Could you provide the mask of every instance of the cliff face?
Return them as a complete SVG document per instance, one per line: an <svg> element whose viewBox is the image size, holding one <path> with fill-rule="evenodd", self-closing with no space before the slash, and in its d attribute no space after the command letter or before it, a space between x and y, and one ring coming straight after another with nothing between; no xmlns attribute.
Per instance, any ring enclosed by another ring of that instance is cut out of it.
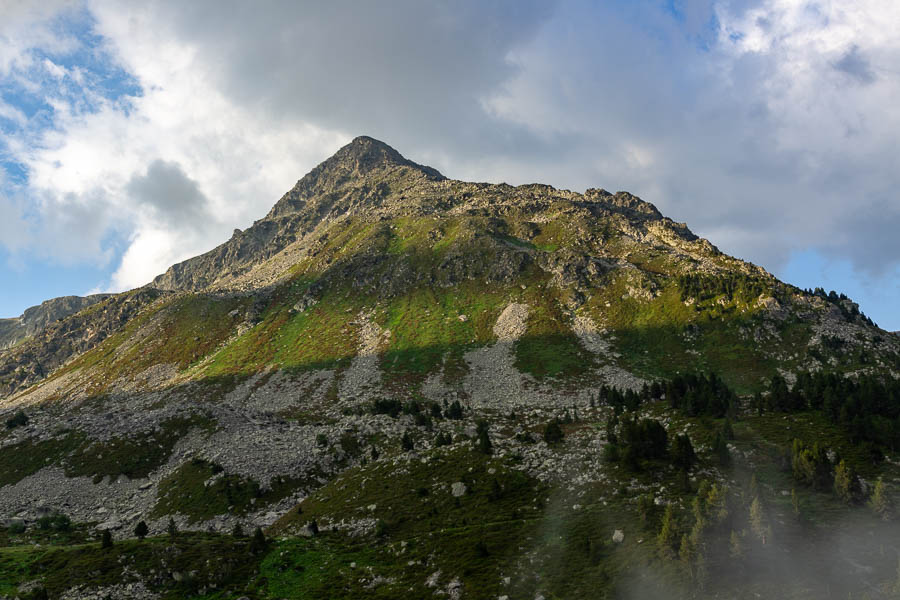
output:
<svg viewBox="0 0 900 600"><path fill-rule="evenodd" d="M41 305L28 308L19 318L0 319L0 350L10 348L26 338L33 336L53 323L107 298L109 294L98 294L85 297L71 296L60 297L45 301Z"/></svg>

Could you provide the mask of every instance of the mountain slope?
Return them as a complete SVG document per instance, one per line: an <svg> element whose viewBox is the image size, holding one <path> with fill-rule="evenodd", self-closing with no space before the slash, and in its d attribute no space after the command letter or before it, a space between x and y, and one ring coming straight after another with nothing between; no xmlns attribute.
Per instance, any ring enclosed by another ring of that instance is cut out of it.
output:
<svg viewBox="0 0 900 600"><path fill-rule="evenodd" d="M41 305L27 308L19 318L0 319L0 349L7 349L46 328L48 325L105 299L109 295L103 294L97 294L85 297L71 296L60 297L45 301Z"/></svg>
<svg viewBox="0 0 900 600"><path fill-rule="evenodd" d="M863 398L874 385L900 373L900 339L876 327L845 297L797 289L750 263L731 258L632 194L592 189L582 194L538 184L515 186L456 181L408 160L381 142L362 136L304 176L263 218L211 251L172 267L147 287L106 298L0 354L0 408L12 423L0 436L0 516L34 522L46 507L127 538L141 519L158 535L172 517L181 529L227 533L237 522L289 537L253 568L267 582L258 597L288 597L301 588L312 598L314 582L282 560L326 570L351 597L382 586L387 596L412 588L414 598L442 593L479 597L549 593L573 598L632 585L637 563L654 571L652 594L683 583L683 572L637 540L654 539L663 510L648 520L635 513L640 493L672 506L685 534L691 529L691 500L733 503L735 534L757 570L773 563L747 536L747 511L756 494L781 518L790 478L780 468L794 436L825 441L869 480L893 473L893 462L870 465L871 439L888 455L897 418L890 383L874 419L856 419L855 403L823 415L822 403L786 391L801 372L830 372L835 379L814 393ZM686 433L700 458L680 476L668 455L601 460L631 434L630 417L660 420L671 439ZM685 373L717 373L682 406L673 400ZM800 529L778 527L778 552L812 553ZM834 523L833 501L812 490L803 493L819 522ZM720 462L719 432L727 418L735 422L731 466ZM300 539L312 518L333 528L326 538ZM169 594L186 588L143 575L137 579ZM345 567L306 564L308 552L322 552ZM707 531L709 548L732 532L721 523ZM698 481L736 487L711 498ZM710 393L731 408L706 414ZM346 569L355 560L370 570L360 579ZM571 576L592 582L591 587L567 588ZM562 421L558 440L546 431L555 418ZM610 541L613 531L625 527L625 544ZM750 493L753 472L767 488ZM856 577L850 591L874 582ZM795 389L813 384L802 374Z"/></svg>

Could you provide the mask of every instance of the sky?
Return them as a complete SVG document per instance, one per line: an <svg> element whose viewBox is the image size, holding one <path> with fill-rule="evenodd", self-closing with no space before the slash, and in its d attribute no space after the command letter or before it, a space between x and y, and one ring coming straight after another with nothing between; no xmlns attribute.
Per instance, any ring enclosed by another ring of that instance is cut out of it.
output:
<svg viewBox="0 0 900 600"><path fill-rule="evenodd" d="M578 191L593 187L633 192L732 255L754 262L792 284L847 293L883 328L900 331L900 35L900 4L894 0L619 0L615 1L541 0L230 1L0 0L0 316L14 316L52 296L127 290L145 284L171 264L211 249L262 216L303 175L356 135L370 135L455 179L523 184L535 181Z"/></svg>

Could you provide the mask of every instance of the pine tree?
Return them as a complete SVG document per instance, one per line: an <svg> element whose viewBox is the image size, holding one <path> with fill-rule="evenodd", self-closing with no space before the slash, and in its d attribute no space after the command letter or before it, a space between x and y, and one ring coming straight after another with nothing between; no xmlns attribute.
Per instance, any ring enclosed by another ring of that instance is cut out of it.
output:
<svg viewBox="0 0 900 600"><path fill-rule="evenodd" d="M892 508L891 503L884 486L883 479L879 478L876 483L870 500L869 505L872 509L882 520L886 521L890 520L892 513Z"/></svg>
<svg viewBox="0 0 900 600"><path fill-rule="evenodd" d="M257 554L262 552L266 549L268 542L260 527L256 527L250 543L250 553Z"/></svg>
<svg viewBox="0 0 900 600"><path fill-rule="evenodd" d="M900 597L900 558L898 558L898 564L896 578L893 586L891 591L898 597Z"/></svg>
<svg viewBox="0 0 900 600"><path fill-rule="evenodd" d="M672 463L684 471L689 471L696 461L696 456L689 437L684 434L679 434L673 439L672 448Z"/></svg>
<svg viewBox="0 0 900 600"><path fill-rule="evenodd" d="M177 532L178 532L176 524L173 518L170 517L167 527L167 531L169 536L173 541L177 536Z"/></svg>
<svg viewBox="0 0 900 600"><path fill-rule="evenodd" d="M231 533L232 537L237 538L241 538L245 537L244 531L240 522L236 522L233 528Z"/></svg>
<svg viewBox="0 0 900 600"><path fill-rule="evenodd" d="M463 410L461 405L458 400L455 400L449 407L445 412L447 418L455 420L461 419L463 416Z"/></svg>
<svg viewBox="0 0 900 600"><path fill-rule="evenodd" d="M730 535L729 548L729 552L731 557L736 559L743 557L743 547L739 536L733 529Z"/></svg>
<svg viewBox="0 0 900 600"><path fill-rule="evenodd" d="M108 529L104 529L101 538L101 549L107 549L112 548L113 544L113 540L111 534L111 533Z"/></svg>
<svg viewBox="0 0 900 600"><path fill-rule="evenodd" d="M835 468L834 479L834 490L836 494L845 504L849 505L856 502L860 493L860 485L858 477L852 468L842 459Z"/></svg>
<svg viewBox="0 0 900 600"><path fill-rule="evenodd" d="M731 457L726 438L722 430L719 430L716 435L712 447L713 453L717 456L721 465L726 466L730 465L731 461Z"/></svg>
<svg viewBox="0 0 900 600"><path fill-rule="evenodd" d="M134 531L135 535L139 540L143 540L149 532L147 525L142 519L136 526Z"/></svg>
<svg viewBox="0 0 900 600"><path fill-rule="evenodd" d="M408 431L405 431L402 437L401 442L402 449L406 452L408 452L414 449L414 444L410 435Z"/></svg>
<svg viewBox="0 0 900 600"><path fill-rule="evenodd" d="M693 563L694 549L687 534L683 534L681 538L679 553L679 558L685 570L692 579L694 575L693 570Z"/></svg>
<svg viewBox="0 0 900 600"><path fill-rule="evenodd" d="M492 447L492 443L490 439L487 420L478 420L476 427L476 449L483 454L489 455L493 452Z"/></svg>
<svg viewBox="0 0 900 600"><path fill-rule="evenodd" d="M673 557L675 544L678 539L677 526L675 522L672 506L668 505L666 508L659 533L657 537L658 548L661 555L665 558L669 558Z"/></svg>
<svg viewBox="0 0 900 600"><path fill-rule="evenodd" d="M755 471L751 476L749 484L749 493L750 497L754 497L754 498L758 496L759 492L758 480Z"/></svg>
<svg viewBox="0 0 900 600"><path fill-rule="evenodd" d="M654 509L655 505L653 496L650 494L644 494L638 497L637 506L639 515L642 522L646 524L649 521Z"/></svg>
<svg viewBox="0 0 900 600"><path fill-rule="evenodd" d="M726 419L724 423L722 428L723 434L726 439L730 441L735 439L735 437L732 424L730 419Z"/></svg>
<svg viewBox="0 0 900 600"><path fill-rule="evenodd" d="M751 529L756 537L765 545L769 536L769 528L767 524L762 505L758 496L752 501L750 508L750 523Z"/></svg>

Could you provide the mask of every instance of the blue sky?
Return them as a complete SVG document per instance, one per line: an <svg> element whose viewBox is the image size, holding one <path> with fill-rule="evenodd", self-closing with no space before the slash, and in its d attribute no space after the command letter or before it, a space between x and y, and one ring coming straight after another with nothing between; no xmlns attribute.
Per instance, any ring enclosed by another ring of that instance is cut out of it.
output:
<svg viewBox="0 0 900 600"><path fill-rule="evenodd" d="M526 183L536 180L579 191L591 186L635 192L729 253L754 262L802 288L820 286L849 294L883 328L900 330L900 246L899 153L900 42L894 32L900 6L888 0L841 3L811 0L673 0L618 2L497 0L481 2L274 2L261 11L248 2L152 1L131 6L102 0L4 3L0 28L0 316L13 316L51 296L129 289L147 282L170 264L209 249L261 216L305 172L357 134L377 136L412 158L461 179Z"/></svg>

